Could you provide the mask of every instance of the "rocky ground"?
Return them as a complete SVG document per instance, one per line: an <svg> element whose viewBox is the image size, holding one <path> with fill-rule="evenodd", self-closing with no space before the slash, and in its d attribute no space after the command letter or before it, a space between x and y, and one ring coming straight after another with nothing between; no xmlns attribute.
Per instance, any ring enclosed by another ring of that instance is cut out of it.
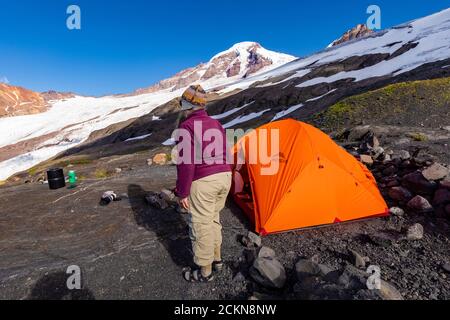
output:
<svg viewBox="0 0 450 320"><path fill-rule="evenodd" d="M339 135L340 143L369 166L379 181L381 191L392 208L390 217L348 223L269 236L261 239L250 233L251 227L242 213L232 202L228 202L222 214L224 229L223 254L226 266L213 283L198 285L186 283L181 276L182 268L192 263L186 218L171 207L161 210L147 204L144 197L150 193L173 187L175 180L175 167L168 165L149 164L150 152L104 158L95 163L79 163L71 167L86 176L75 189L49 190L46 184L30 181L0 188L2 203L0 211L0 299L303 299L450 299L450 211L450 176L445 160L445 143L435 150L436 156L421 148L419 152L409 143L410 150L398 148L398 135L393 138L372 127L358 127ZM65 270L71 265L81 266L83 291L67 291ZM114 191L123 198L106 206L99 206L100 195L109 190ZM366 271L380 270L380 290L369 290L366 283L377 285ZM89 173L107 167L103 176Z"/></svg>

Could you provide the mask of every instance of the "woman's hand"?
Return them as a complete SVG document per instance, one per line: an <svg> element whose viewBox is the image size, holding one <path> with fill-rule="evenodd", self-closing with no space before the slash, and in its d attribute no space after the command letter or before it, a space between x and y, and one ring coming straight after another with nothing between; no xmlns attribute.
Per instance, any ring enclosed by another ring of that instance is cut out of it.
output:
<svg viewBox="0 0 450 320"><path fill-rule="evenodd" d="M188 211L189 211L189 201L187 197L179 200L179 205L184 209Z"/></svg>

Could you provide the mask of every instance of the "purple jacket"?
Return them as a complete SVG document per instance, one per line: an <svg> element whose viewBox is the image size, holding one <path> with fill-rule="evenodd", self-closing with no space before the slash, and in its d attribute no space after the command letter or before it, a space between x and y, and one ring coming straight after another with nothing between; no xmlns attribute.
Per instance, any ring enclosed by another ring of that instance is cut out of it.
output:
<svg viewBox="0 0 450 320"><path fill-rule="evenodd" d="M195 111L184 121L180 124L179 129L184 129L189 132L190 144L190 159L189 163L181 163L177 165L177 183L175 193L179 198L185 198L189 196L192 182L211 175L224 172L231 172L231 166L226 162L227 154L226 155L227 145L225 131L220 122L212 118L203 109ZM216 139L205 136L205 132L209 129L216 129L215 132L221 134L223 143L216 146L210 146ZM213 161L203 158L205 150L209 146L208 150L214 150L211 154ZM183 157L183 150L180 150L179 156ZM194 150L196 145L198 150L197 155ZM183 142L181 137L178 142ZM194 128L199 128L201 125L201 130ZM187 143L182 144L187 146ZM195 158L198 160L194 162Z"/></svg>

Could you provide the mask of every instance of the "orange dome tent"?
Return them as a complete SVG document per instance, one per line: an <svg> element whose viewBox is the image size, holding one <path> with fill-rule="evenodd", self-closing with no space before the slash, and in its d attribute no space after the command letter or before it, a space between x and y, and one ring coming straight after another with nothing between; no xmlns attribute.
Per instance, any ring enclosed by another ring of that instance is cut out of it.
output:
<svg viewBox="0 0 450 320"><path fill-rule="evenodd" d="M270 123L259 128L240 139L233 149L235 156L244 150L244 165L234 167L232 195L235 201L246 213L255 225L256 231L262 235L365 218L389 215L387 206L378 189L374 177L366 167L321 131L308 124L289 119ZM249 155L250 148L260 149L263 144L269 151L265 154L272 155L270 129L279 129L279 152L272 159L279 159L277 174L265 175L261 169L268 168L269 164L263 166L260 156L256 162ZM267 132L265 140L259 135L263 131Z"/></svg>

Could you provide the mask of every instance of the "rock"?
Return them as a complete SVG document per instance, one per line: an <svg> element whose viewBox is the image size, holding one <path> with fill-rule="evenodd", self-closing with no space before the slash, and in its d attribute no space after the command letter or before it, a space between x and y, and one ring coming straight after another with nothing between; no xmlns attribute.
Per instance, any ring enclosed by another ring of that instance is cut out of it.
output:
<svg viewBox="0 0 450 320"><path fill-rule="evenodd" d="M424 195L431 195L437 187L437 184L426 179L421 172L414 172L404 176L402 179L402 183L403 185L414 193Z"/></svg>
<svg viewBox="0 0 450 320"><path fill-rule="evenodd" d="M446 189L440 189L435 192L433 200L433 205L436 206L444 205L445 204L450 203L450 190Z"/></svg>
<svg viewBox="0 0 450 320"><path fill-rule="evenodd" d="M297 262L295 266L298 281L299 280L301 280L311 276L315 276L322 275L322 271L328 271L323 269L322 269L319 264L311 260L307 259L302 259Z"/></svg>
<svg viewBox="0 0 450 320"><path fill-rule="evenodd" d="M405 150L395 151L391 156L392 160L394 160L399 159L403 161L403 160L407 160L411 159L411 156L409 152Z"/></svg>
<svg viewBox="0 0 450 320"><path fill-rule="evenodd" d="M395 174L397 172L397 168L393 165L390 166L383 170L383 175L387 176L391 176Z"/></svg>
<svg viewBox="0 0 450 320"><path fill-rule="evenodd" d="M168 208L169 207L168 202L161 198L159 194L151 193L145 197L146 202L150 205L158 209L162 209L163 210Z"/></svg>
<svg viewBox="0 0 450 320"><path fill-rule="evenodd" d="M399 183L397 179L392 179L394 180L389 180L391 181L387 182L386 187L392 188L390 187L395 187L399 186Z"/></svg>
<svg viewBox="0 0 450 320"><path fill-rule="evenodd" d="M258 257L255 261L253 265L250 270L250 274L253 279L258 283L265 287L271 288L275 288L280 289L285 285L286 279L286 274L284 268L278 260L271 258L262 257Z"/></svg>
<svg viewBox="0 0 450 320"><path fill-rule="evenodd" d="M166 154L164 153L160 153L155 155L152 160L153 162L154 163L158 165L166 165L168 161L168 158Z"/></svg>
<svg viewBox="0 0 450 320"><path fill-rule="evenodd" d="M450 175L447 176L447 177L443 179L440 183L440 186L449 190L450 190Z"/></svg>
<svg viewBox="0 0 450 320"><path fill-rule="evenodd" d="M448 263L444 263L442 266L442 268L445 272L450 273L450 263L446 262Z"/></svg>
<svg viewBox="0 0 450 320"><path fill-rule="evenodd" d="M352 265L347 264L342 273L337 280L337 284L341 285L346 289L356 290L367 289L367 280L369 276L365 271L359 269Z"/></svg>
<svg viewBox="0 0 450 320"><path fill-rule="evenodd" d="M176 197L173 191L166 189L162 189L159 195L160 197L161 198L168 202L174 201Z"/></svg>
<svg viewBox="0 0 450 320"><path fill-rule="evenodd" d="M423 171L422 173L425 178L431 181L434 181L444 179L450 172L450 170L441 164L436 163L431 166Z"/></svg>
<svg viewBox="0 0 450 320"><path fill-rule="evenodd" d="M391 207L389 211L392 215L400 217L404 216L404 210L398 207Z"/></svg>
<svg viewBox="0 0 450 320"><path fill-rule="evenodd" d="M351 263L358 268L365 268L366 264L367 258L362 256L362 255L355 251L350 249L349 251L351 260Z"/></svg>
<svg viewBox="0 0 450 320"><path fill-rule="evenodd" d="M351 141L359 141L370 132L370 126L357 126L353 128L352 128L349 133L348 136L348 140Z"/></svg>
<svg viewBox="0 0 450 320"><path fill-rule="evenodd" d="M258 254L258 258L275 258L276 255L274 250L268 247L261 247Z"/></svg>
<svg viewBox="0 0 450 320"><path fill-rule="evenodd" d="M424 233L424 229L422 225L417 223L412 226L408 228L407 233L407 239L410 240L419 240L423 239Z"/></svg>
<svg viewBox="0 0 450 320"><path fill-rule="evenodd" d="M250 249L252 249L257 248L261 246L261 238L255 234L251 232L249 232L247 236L243 235L241 238L241 243L246 247Z"/></svg>
<svg viewBox="0 0 450 320"><path fill-rule="evenodd" d="M433 208L427 199L426 199L421 196L416 196L408 202L407 207L417 212L422 213L432 212L433 210Z"/></svg>
<svg viewBox="0 0 450 320"><path fill-rule="evenodd" d="M259 247L263 244L262 243L261 237L256 234L252 232L249 232L248 235L249 240L255 245L253 246Z"/></svg>
<svg viewBox="0 0 450 320"><path fill-rule="evenodd" d="M375 162L374 161L371 156L367 155L361 155L360 158L362 163L366 164L367 165L371 165Z"/></svg>
<svg viewBox="0 0 450 320"><path fill-rule="evenodd" d="M390 162L391 161L392 161L391 155L387 154L384 155L383 163L386 164Z"/></svg>
<svg viewBox="0 0 450 320"><path fill-rule="evenodd" d="M373 159L379 160L378 159L384 154L385 150L382 147L378 146L379 147L374 147L373 152ZM383 158L386 159L386 157ZM390 156L389 157L390 159Z"/></svg>
<svg viewBox="0 0 450 320"><path fill-rule="evenodd" d="M380 289L378 292L380 296L381 296L383 300L404 300L404 299L400 292L391 284L383 280L382 279L380 285Z"/></svg>
<svg viewBox="0 0 450 320"><path fill-rule="evenodd" d="M403 187L399 186L400 187L393 187L389 189L388 194L390 198L394 200L403 202L407 202L413 198L413 196L411 192L407 189Z"/></svg>
<svg viewBox="0 0 450 320"><path fill-rule="evenodd" d="M151 159L147 159L147 164L148 166L152 166L153 164L153 160Z"/></svg>
<svg viewBox="0 0 450 320"><path fill-rule="evenodd" d="M335 270L326 265L322 264L317 265L319 266L320 272L319 274L324 277L335 271Z"/></svg>

